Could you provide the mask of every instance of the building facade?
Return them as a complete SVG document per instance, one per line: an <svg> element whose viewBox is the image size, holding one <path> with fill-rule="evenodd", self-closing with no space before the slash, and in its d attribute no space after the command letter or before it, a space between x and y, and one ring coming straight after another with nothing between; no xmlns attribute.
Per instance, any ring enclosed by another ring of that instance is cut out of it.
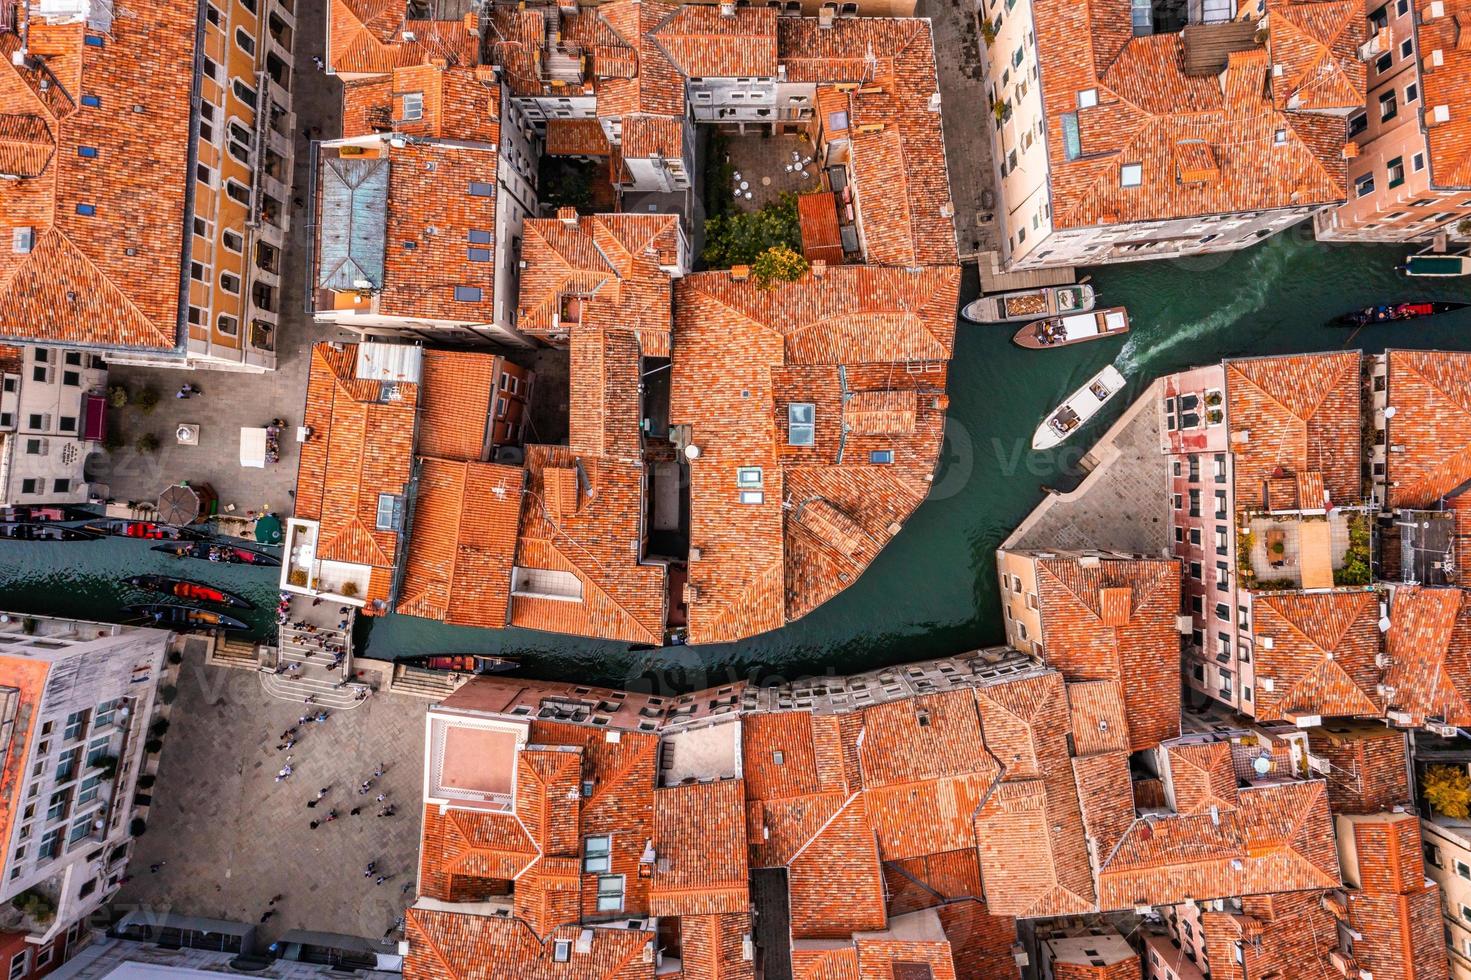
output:
<svg viewBox="0 0 1471 980"><path fill-rule="evenodd" d="M84 503L95 494L85 478L86 457L100 449L106 426L106 364L102 356L90 351L29 345L5 349L14 353L0 361L0 505Z"/></svg>
<svg viewBox="0 0 1471 980"><path fill-rule="evenodd" d="M1349 116L1348 201L1339 208L1320 212L1314 217L1317 238L1338 241L1420 241L1447 232L1464 237L1457 225L1471 214L1471 170L1458 148L1471 130L1471 103L1465 92L1471 75L1471 54L1459 39L1471 10L1453 0L1392 0L1383 4L1369 3L1367 14L1372 36L1363 49L1369 72L1366 107Z"/></svg>
<svg viewBox="0 0 1471 980"><path fill-rule="evenodd" d="M11 959L11 971L46 966L71 952L77 935L71 928L103 905L119 886L131 851L133 802L166 649L171 634L165 631L7 614L0 621L0 732L4 755L4 806L0 810L0 845L5 859L0 867L0 931L23 934L28 947L22 968Z"/></svg>

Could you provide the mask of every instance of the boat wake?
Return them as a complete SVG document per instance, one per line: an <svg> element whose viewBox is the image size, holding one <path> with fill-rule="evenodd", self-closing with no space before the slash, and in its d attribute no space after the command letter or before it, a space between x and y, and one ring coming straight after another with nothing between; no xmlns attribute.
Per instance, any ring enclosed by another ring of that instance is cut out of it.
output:
<svg viewBox="0 0 1471 980"><path fill-rule="evenodd" d="M1161 337L1153 336L1156 328L1142 332L1136 328L1124 345L1114 363L1125 376L1132 376L1147 362L1172 349L1235 324L1243 318L1264 308L1277 282L1286 272L1299 249L1291 242L1284 242L1282 247L1271 247L1275 242L1261 250L1251 258L1244 275L1233 277L1234 282L1244 283L1234 299L1200 320L1170 328L1162 324L1170 332Z"/></svg>

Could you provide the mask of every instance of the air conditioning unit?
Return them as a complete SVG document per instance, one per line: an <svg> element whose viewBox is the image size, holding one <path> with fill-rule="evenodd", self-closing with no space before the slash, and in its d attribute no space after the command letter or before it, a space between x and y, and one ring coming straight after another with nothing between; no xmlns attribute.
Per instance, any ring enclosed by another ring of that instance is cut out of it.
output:
<svg viewBox="0 0 1471 980"><path fill-rule="evenodd" d="M1445 738L1453 738L1457 736L1458 730L1455 726L1439 722L1433 722L1427 721L1424 727L1431 732Z"/></svg>

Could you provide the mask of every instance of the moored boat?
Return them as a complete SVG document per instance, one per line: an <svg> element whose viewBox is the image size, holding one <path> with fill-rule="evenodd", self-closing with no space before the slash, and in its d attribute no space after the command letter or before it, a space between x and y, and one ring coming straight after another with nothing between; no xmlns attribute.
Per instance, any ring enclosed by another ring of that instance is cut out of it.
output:
<svg viewBox="0 0 1471 980"><path fill-rule="evenodd" d="M458 655L450 654L429 656L411 659L406 661L410 665L433 670L480 674L502 673L517 669L520 664L513 658L502 656L478 655Z"/></svg>
<svg viewBox="0 0 1471 980"><path fill-rule="evenodd" d="M250 628L239 619L215 611L165 603L128 604L122 608L127 612L159 625L244 630Z"/></svg>
<svg viewBox="0 0 1471 980"><path fill-rule="evenodd" d="M1028 349L1047 349L1058 348L1127 333L1130 327L1126 308L1114 307L1041 319L1022 327L1013 337L1013 343Z"/></svg>
<svg viewBox="0 0 1471 980"><path fill-rule="evenodd" d="M67 505L15 505L0 508L0 522L68 522L94 520L97 516L95 512L79 507Z"/></svg>
<svg viewBox="0 0 1471 980"><path fill-rule="evenodd" d="M238 608L248 609L255 608L252 603L238 595L197 582L163 575L141 575L128 578L127 583L137 588L161 593L185 599L215 603Z"/></svg>
<svg viewBox="0 0 1471 980"><path fill-rule="evenodd" d="M1399 267L1404 274L1411 277L1457 277L1471 275L1471 255L1463 252L1451 254L1426 251L1409 256L1403 266Z"/></svg>
<svg viewBox="0 0 1471 980"><path fill-rule="evenodd" d="M81 529L29 521L9 521L0 523L0 538L30 541L64 541L68 542L96 540L101 536L92 532Z"/></svg>
<svg viewBox="0 0 1471 980"><path fill-rule="evenodd" d="M1125 379L1117 369L1110 365L1099 372L1046 417L1038 427L1033 437L1032 448L1038 450L1054 447L1068 438L1101 410L1104 405L1125 387Z"/></svg>
<svg viewBox="0 0 1471 980"><path fill-rule="evenodd" d="M1359 327L1420 319L1471 307L1471 303L1457 302L1401 302L1403 303L1377 305L1343 314L1335 321L1340 326Z"/></svg>
<svg viewBox="0 0 1471 980"><path fill-rule="evenodd" d="M112 518L93 520L84 525L84 529L99 534L141 539L162 540L203 540L207 537L203 532L189 528L159 522Z"/></svg>
<svg viewBox="0 0 1471 980"><path fill-rule="evenodd" d="M1042 287L983 296L966 305L961 314L965 319L978 323L989 323L1028 320L1064 314L1091 310L1096 302L1095 290L1089 284L1080 284Z"/></svg>
<svg viewBox="0 0 1471 980"><path fill-rule="evenodd" d="M235 546L214 544L204 541L193 541L176 544L155 545L152 550L180 558L194 558L234 564L248 564L275 567L280 567L280 560L269 555L249 549Z"/></svg>

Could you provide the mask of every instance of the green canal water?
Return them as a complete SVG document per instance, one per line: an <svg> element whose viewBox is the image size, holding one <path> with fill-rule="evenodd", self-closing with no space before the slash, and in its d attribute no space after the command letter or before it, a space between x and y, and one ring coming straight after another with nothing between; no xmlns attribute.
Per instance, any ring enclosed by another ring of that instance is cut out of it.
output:
<svg viewBox="0 0 1471 980"><path fill-rule="evenodd" d="M360 621L359 652L382 660L444 651L519 653L527 675L646 689L691 689L740 677L770 679L850 672L995 644L1004 636L995 589L993 550L1041 499L1044 486L1067 488L1078 482L1077 459L1154 375L1224 357L1335 349L1347 343L1350 332L1327 323L1345 309L1403 298L1471 299L1471 283L1405 279L1393 269L1408 251L1402 247L1335 246L1316 243L1302 226L1245 252L1190 260L1126 264L1089 270L1103 304L1128 306L1134 329L1124 342L1106 341L1050 352L1023 351L1010 345L1007 327L960 324L950 376L950 415L945 452L931 496L862 577L828 604L786 628L734 644L635 651L625 645L587 641L522 630L472 630L397 615ZM262 607L250 619L262 632L270 627L276 570L173 561L134 541L111 540L74 544L0 542L0 609L106 619L118 618L122 603L141 600L117 583L126 576L153 571L197 578L246 595ZM1029 450L1031 433L1042 416L1110 360L1126 374L1132 389L1060 450L1040 455ZM1352 347L1375 352L1386 346L1471 349L1470 309L1414 326L1369 328L1353 338ZM970 273L962 299L972 299L979 287Z"/></svg>

